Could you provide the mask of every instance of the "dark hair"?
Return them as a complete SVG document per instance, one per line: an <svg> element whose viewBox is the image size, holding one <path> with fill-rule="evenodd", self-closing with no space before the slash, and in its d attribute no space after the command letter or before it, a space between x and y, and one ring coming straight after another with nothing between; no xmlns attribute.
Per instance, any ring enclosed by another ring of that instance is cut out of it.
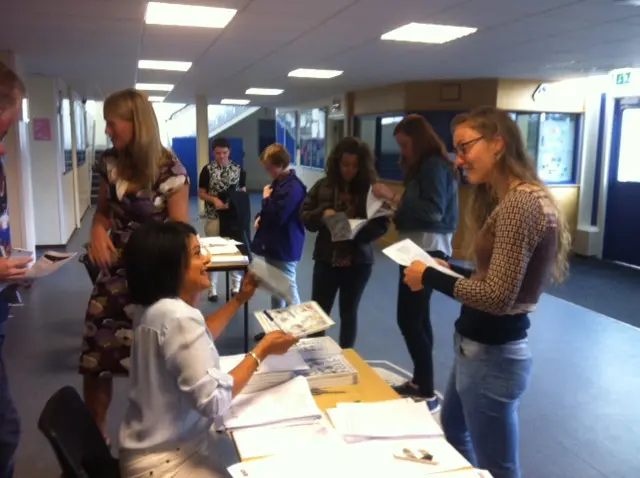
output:
<svg viewBox="0 0 640 478"><path fill-rule="evenodd" d="M2 62L0 62L0 112L16 106L17 99L16 92L23 97L26 93L26 88L24 83L17 73Z"/></svg>
<svg viewBox="0 0 640 478"><path fill-rule="evenodd" d="M445 144L436 133L431 125L423 116L415 114L409 114L400 121L394 129L393 134L395 136L401 133L409 137L411 140L413 151L416 156L415 160L404 158L401 159L401 165L406 181L416 177L421 166L421 162L426 160L431 157L436 156L441 158L446 161L457 174L455 166L448 158L448 153Z"/></svg>
<svg viewBox="0 0 640 478"><path fill-rule="evenodd" d="M355 190L362 191L368 191L369 187L376 182L377 176L374 164L374 157L370 148L366 142L354 137L345 137L338 142L336 146L332 149L327 159L326 166L326 174L329 181L332 185L337 185L341 184L342 180L340 172L340 163L341 159L344 154L352 154L357 156L358 160L358 172L352 183Z"/></svg>
<svg viewBox="0 0 640 478"><path fill-rule="evenodd" d="M129 292L133 303L145 306L149 306L161 299L174 297L178 296L184 274L189 265L190 253L188 242L190 237L198 234L191 225L180 222L151 222L140 227L134 231L124 249L123 256Z"/></svg>
<svg viewBox="0 0 640 478"><path fill-rule="evenodd" d="M265 149L261 155L260 160L263 163L268 162L273 165L277 167L286 168L291 164L291 156L283 145L275 143L269 146Z"/></svg>
<svg viewBox="0 0 640 478"><path fill-rule="evenodd" d="M217 148L225 148L230 149L230 145L229 140L223 137L219 137L214 139L213 140L211 144L211 150L214 151L216 147Z"/></svg>

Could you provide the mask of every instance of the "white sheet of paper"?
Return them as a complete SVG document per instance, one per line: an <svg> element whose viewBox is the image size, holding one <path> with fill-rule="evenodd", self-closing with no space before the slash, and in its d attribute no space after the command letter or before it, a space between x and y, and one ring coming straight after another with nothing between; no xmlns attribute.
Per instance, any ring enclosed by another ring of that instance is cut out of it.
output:
<svg viewBox="0 0 640 478"><path fill-rule="evenodd" d="M251 458L264 457L288 452L290 450L301 449L314 449L324 446L332 441L337 445L344 443L341 437L325 419L310 424L287 426L270 426L244 429L235 431L233 437L235 444L243 460Z"/></svg>
<svg viewBox="0 0 640 478"><path fill-rule="evenodd" d="M47 251L39 258L27 272L25 275L25 279L32 279L44 277L58 270L74 258L78 253L63 253L52 251Z"/></svg>
<svg viewBox="0 0 640 478"><path fill-rule="evenodd" d="M460 470L471 469L472 465L442 437L440 438L412 439L371 440L356 444L350 445L354 449L372 456L389 457L390 460L394 460L394 468L397 468L397 476L415 476L416 474L429 475ZM404 447L414 450L424 450L430 453L433 457L434 464L425 464L396 459L394 455L401 455Z"/></svg>
<svg viewBox="0 0 640 478"><path fill-rule="evenodd" d="M348 441L360 441L357 438L397 438L420 437L439 437L444 434L424 403L417 403L410 399L400 399L380 402L364 403L339 403L336 409L326 410L334 426ZM348 440L348 436L356 439Z"/></svg>
<svg viewBox="0 0 640 478"><path fill-rule="evenodd" d="M301 371L308 370L309 366L305 362L299 352L295 350L291 350L282 355L272 355L267 357L258 368L257 373L267 373L280 372ZM246 356L245 354L238 354L236 355L224 356L220 357L220 367L223 372L228 373L240 363Z"/></svg>
<svg viewBox="0 0 640 478"><path fill-rule="evenodd" d="M210 257L210 263L234 263L248 264L249 260L247 256L231 255L226 254L224 255L214 255Z"/></svg>
<svg viewBox="0 0 640 478"><path fill-rule="evenodd" d="M206 246L216 246L237 245L241 245L242 243L232 239L229 239L217 236L206 237L202 237L198 236L199 241L201 245Z"/></svg>
<svg viewBox="0 0 640 478"><path fill-rule="evenodd" d="M240 252L237 247L233 244L225 244L227 245L215 246L206 246L207 251L212 255L222 255L237 254Z"/></svg>
<svg viewBox="0 0 640 478"><path fill-rule="evenodd" d="M226 428L230 430L279 423L287 423L288 421L306 419L310 422L320 419L323 415L313 399L307 380L303 377L297 377L287 382L260 392L239 395L234 398L228 411L224 414L223 421Z"/></svg>
<svg viewBox="0 0 640 478"><path fill-rule="evenodd" d="M372 192L372 188L370 188L367 197L366 208L367 214L367 218L372 218L378 211L380 209L384 206L385 201L376 197Z"/></svg>
<svg viewBox="0 0 640 478"><path fill-rule="evenodd" d="M448 268L442 266L436 262L434 258L412 241L409 239L405 239L383 249L382 252L395 262L402 266L407 267L414 261L418 260L431 267L453 277L462 278L462 276Z"/></svg>

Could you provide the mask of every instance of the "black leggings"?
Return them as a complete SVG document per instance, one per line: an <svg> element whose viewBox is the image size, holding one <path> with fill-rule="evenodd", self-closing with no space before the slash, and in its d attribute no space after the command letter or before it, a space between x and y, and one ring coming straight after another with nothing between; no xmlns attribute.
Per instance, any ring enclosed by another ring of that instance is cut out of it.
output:
<svg viewBox="0 0 640 478"><path fill-rule="evenodd" d="M346 267L333 267L330 263L322 261L315 261L313 270L312 293L312 300L316 301L329 316L331 313L336 295L340 290L339 302L340 326L339 345L343 348L352 348L355 343L357 331L357 315L359 304L372 270L372 264L363 264ZM325 333L320 333L313 336L321 336Z"/></svg>
<svg viewBox="0 0 640 478"><path fill-rule="evenodd" d="M414 366L412 382L417 385L421 394L427 397L432 397L434 393L433 339L433 334L430 316L430 301L433 289L428 287L414 293L403 281L404 277L404 267L400 265L400 272L397 305L397 322L406 344ZM438 251L430 251L429 254L434 257L447 260L447 256Z"/></svg>

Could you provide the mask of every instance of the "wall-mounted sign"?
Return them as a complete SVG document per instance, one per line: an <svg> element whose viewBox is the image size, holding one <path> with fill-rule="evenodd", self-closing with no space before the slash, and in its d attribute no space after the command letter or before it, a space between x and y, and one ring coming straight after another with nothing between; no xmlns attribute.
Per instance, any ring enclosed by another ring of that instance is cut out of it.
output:
<svg viewBox="0 0 640 478"><path fill-rule="evenodd" d="M35 141L51 141L52 137L51 130L51 123L49 118L33 118L31 122L33 129L33 137Z"/></svg>
<svg viewBox="0 0 640 478"><path fill-rule="evenodd" d="M331 113L334 114L338 114L342 112L342 104L340 100L338 99L334 99L332 103L331 109Z"/></svg>
<svg viewBox="0 0 640 478"><path fill-rule="evenodd" d="M615 84L618 85L623 85L631 83L631 73L632 72L629 71L625 72L617 73L614 78L615 80Z"/></svg>

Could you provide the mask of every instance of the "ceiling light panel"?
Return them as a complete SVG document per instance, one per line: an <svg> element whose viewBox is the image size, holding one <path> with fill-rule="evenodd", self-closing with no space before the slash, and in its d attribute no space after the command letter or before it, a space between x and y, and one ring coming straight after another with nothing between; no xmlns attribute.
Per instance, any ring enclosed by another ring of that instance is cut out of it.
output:
<svg viewBox="0 0 640 478"><path fill-rule="evenodd" d="M174 85L170 84L165 84L145 83L137 83L135 88L139 90L154 91L164 91L169 92L173 89Z"/></svg>
<svg viewBox="0 0 640 478"><path fill-rule="evenodd" d="M246 105L250 103L250 100L246 99L222 99L220 103L220 104L225 105L237 105L242 106Z"/></svg>
<svg viewBox="0 0 640 478"><path fill-rule="evenodd" d="M210 28L225 28L237 12L236 9L189 5L154 2L149 2L146 13L145 20L146 24Z"/></svg>
<svg viewBox="0 0 640 478"><path fill-rule="evenodd" d="M478 28L432 24L410 23L382 35L380 39L386 40L435 44L443 44L458 39L476 32Z"/></svg>
<svg viewBox="0 0 640 478"><path fill-rule="evenodd" d="M151 70L155 70L176 71L185 72L189 70L192 66L192 62L178 61L149 60L139 60L138 65L139 69Z"/></svg>
<svg viewBox="0 0 640 478"><path fill-rule="evenodd" d="M334 78L343 74L343 71L337 70L313 69L309 69L301 68L289 72L288 76L291 77L306 78L325 79L329 79Z"/></svg>
<svg viewBox="0 0 640 478"><path fill-rule="evenodd" d="M248 88L250 89L246 90L245 94L252 95L257 95L276 96L282 94L284 90L280 89L260 88Z"/></svg>
<svg viewBox="0 0 640 478"><path fill-rule="evenodd" d="M149 96L148 99L151 102L162 102L165 98L166 97L160 96Z"/></svg>

